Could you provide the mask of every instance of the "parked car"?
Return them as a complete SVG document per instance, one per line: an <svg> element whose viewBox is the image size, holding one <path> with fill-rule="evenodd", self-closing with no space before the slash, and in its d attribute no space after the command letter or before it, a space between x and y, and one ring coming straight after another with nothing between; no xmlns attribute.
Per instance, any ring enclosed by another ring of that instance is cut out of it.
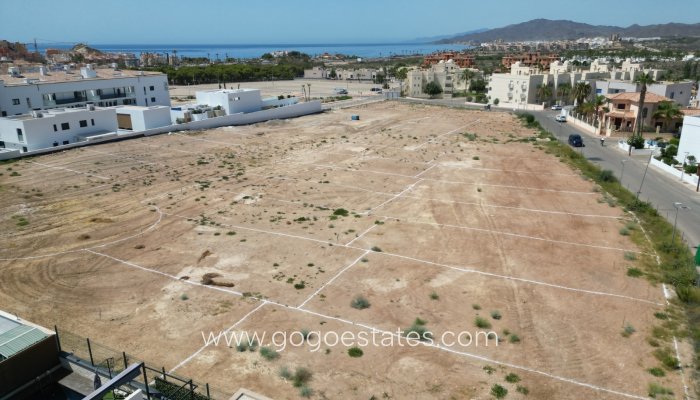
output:
<svg viewBox="0 0 700 400"><path fill-rule="evenodd" d="M551 110L562 110L562 106L560 105L556 104L551 106Z"/></svg>
<svg viewBox="0 0 700 400"><path fill-rule="evenodd" d="M335 88L334 91L335 93L340 95L344 95L348 94L348 91L344 88Z"/></svg>
<svg viewBox="0 0 700 400"><path fill-rule="evenodd" d="M567 120L565 115L559 115L555 117L555 120L558 122L566 122Z"/></svg>
<svg viewBox="0 0 700 400"><path fill-rule="evenodd" d="M380 88L376 87L372 87L370 90L370 91L375 92L380 92L383 90Z"/></svg>
<svg viewBox="0 0 700 400"><path fill-rule="evenodd" d="M583 147L584 145L582 139L582 137L578 134L572 134L568 136L568 144L574 147Z"/></svg>

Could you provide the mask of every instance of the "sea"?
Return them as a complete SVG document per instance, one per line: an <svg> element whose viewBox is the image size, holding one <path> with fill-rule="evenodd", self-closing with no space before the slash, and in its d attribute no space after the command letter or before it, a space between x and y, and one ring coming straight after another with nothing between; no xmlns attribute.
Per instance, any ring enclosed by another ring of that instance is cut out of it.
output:
<svg viewBox="0 0 700 400"><path fill-rule="evenodd" d="M466 45L421 43L385 43L363 44L232 44L228 45L218 44L154 44L146 45L124 44L96 44L88 43L89 46L105 52L132 53L138 57L141 53L167 53L171 55L177 52L177 57L202 57L214 60L224 60L228 58L243 59L260 58L263 54L278 51L297 51L314 56L326 53L333 54L341 54L363 58L371 58L395 56L423 55L439 51L451 50L456 51L465 50L472 47ZM39 44L39 50L43 53L47 48L70 49L73 44Z"/></svg>

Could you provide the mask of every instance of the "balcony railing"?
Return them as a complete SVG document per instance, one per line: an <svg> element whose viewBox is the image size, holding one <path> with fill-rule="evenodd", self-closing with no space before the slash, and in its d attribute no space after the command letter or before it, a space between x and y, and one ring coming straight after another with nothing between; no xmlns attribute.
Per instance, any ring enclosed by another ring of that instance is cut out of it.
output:
<svg viewBox="0 0 700 400"><path fill-rule="evenodd" d="M86 99L88 98L80 96L82 97L65 98L53 100L56 105L60 105L73 103L84 102L88 100Z"/></svg>

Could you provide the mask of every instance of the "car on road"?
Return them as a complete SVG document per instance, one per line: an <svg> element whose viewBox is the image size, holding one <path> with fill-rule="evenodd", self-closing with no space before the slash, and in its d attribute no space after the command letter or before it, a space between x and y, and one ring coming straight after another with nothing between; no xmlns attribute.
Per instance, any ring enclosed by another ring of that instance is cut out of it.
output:
<svg viewBox="0 0 700 400"><path fill-rule="evenodd" d="M335 88L334 91L335 93L340 95L344 95L348 94L348 91L344 88Z"/></svg>
<svg viewBox="0 0 700 400"><path fill-rule="evenodd" d="M584 145L582 139L582 137L578 134L570 134L568 138L568 143L573 147L583 147Z"/></svg>
<svg viewBox="0 0 700 400"><path fill-rule="evenodd" d="M381 92L382 90L381 88L377 87L372 87L370 90L370 91L375 92Z"/></svg>
<svg viewBox="0 0 700 400"><path fill-rule="evenodd" d="M557 104L551 106L551 110L562 110L562 106Z"/></svg>
<svg viewBox="0 0 700 400"><path fill-rule="evenodd" d="M555 117L555 120L558 122L566 122L567 120L565 115L559 115Z"/></svg>

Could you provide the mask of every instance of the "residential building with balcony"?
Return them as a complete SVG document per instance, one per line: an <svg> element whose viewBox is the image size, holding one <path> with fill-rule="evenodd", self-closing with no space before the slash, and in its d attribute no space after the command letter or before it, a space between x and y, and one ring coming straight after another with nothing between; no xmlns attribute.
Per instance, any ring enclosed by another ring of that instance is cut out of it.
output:
<svg viewBox="0 0 700 400"><path fill-rule="evenodd" d="M521 66L525 66L533 68L538 68L542 70L549 70L551 64L561 58L556 54L544 54L540 52L530 52L517 55L507 55L502 58L502 66L509 69L513 64L517 63Z"/></svg>
<svg viewBox="0 0 700 400"><path fill-rule="evenodd" d="M49 71L44 67L40 67L38 72L22 72L12 68L10 75L0 76L0 117L25 114L35 110L42 110L56 108L84 107L89 103L99 107L127 105L148 106L159 105L170 106L167 75L159 73L149 73L140 71L107 69L94 69L89 65L80 69L79 73L68 68L62 71Z"/></svg>
<svg viewBox="0 0 700 400"><path fill-rule="evenodd" d="M57 108L48 110L32 111L31 113L0 118L0 149L7 150L17 150L23 153L41 149L61 146L88 140L92 136L116 133L118 126L115 108L96 108L92 106L78 108Z"/></svg>
<svg viewBox="0 0 700 400"><path fill-rule="evenodd" d="M425 69L415 68L407 71L406 87L403 89L408 97L427 97L424 91L427 84L431 82L435 82L442 88L444 97L451 97L456 91L465 90L469 83L464 77L464 72L467 68L460 68L453 60L442 61ZM473 70L476 75L480 77L481 71Z"/></svg>
<svg viewBox="0 0 700 400"><path fill-rule="evenodd" d="M640 110L640 92L629 92L627 93L620 93L606 96L608 99L607 112L603 113L601 126L605 129L605 133L609 136L613 132L631 132L635 130L637 120ZM671 126L663 126L666 122L662 120L654 118L654 113L657 111L659 104L665 101L672 101L669 98L652 93L647 92L645 96L643 109L641 110L642 116L642 126L646 129L652 128L672 130L678 130L682 125L681 117L676 121L671 121Z"/></svg>
<svg viewBox="0 0 700 400"><path fill-rule="evenodd" d="M475 66L475 60L474 56L470 54L448 51L446 52L439 52L428 55L424 58L423 67L428 67L437 64L441 62L453 61L458 67L465 68L471 68Z"/></svg>

